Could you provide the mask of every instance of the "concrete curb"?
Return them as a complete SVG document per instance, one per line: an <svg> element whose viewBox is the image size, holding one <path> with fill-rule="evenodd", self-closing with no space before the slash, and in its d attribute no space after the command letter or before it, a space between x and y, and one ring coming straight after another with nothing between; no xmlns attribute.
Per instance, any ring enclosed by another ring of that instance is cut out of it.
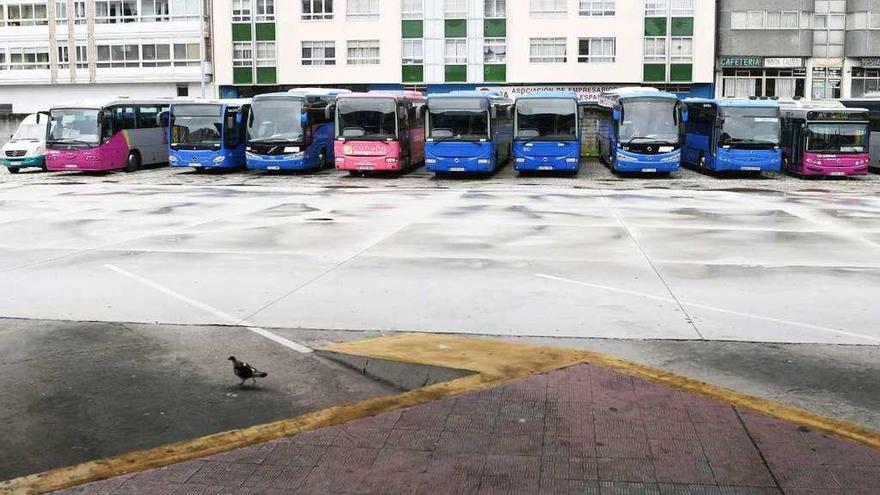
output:
<svg viewBox="0 0 880 495"><path fill-rule="evenodd" d="M377 358L327 350L317 349L314 354L338 363L355 370L366 376L389 384L402 390L408 391L450 381L470 375L475 373L468 370L424 364L409 363L387 359Z"/></svg>

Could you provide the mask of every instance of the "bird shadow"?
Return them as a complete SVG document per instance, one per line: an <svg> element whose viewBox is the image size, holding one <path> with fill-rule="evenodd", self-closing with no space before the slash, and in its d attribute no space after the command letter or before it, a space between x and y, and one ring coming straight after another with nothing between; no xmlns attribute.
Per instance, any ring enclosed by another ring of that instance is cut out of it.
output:
<svg viewBox="0 0 880 495"><path fill-rule="evenodd" d="M239 385L234 385L226 386L223 390L229 393L235 392L250 393L261 393L270 392L272 389L263 385L250 385L252 384Z"/></svg>

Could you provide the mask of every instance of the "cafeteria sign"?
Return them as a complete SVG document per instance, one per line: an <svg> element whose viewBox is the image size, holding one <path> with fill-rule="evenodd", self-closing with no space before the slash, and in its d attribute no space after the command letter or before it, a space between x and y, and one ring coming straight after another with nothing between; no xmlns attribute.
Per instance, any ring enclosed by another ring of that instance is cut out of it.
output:
<svg viewBox="0 0 880 495"><path fill-rule="evenodd" d="M564 91L576 93L580 101L598 101L599 95L603 92L612 90L618 87L614 85L538 85L534 86L484 86L475 88L479 91L494 91L502 94L509 98L514 98L518 96L535 92L544 92L548 91L559 92Z"/></svg>
<svg viewBox="0 0 880 495"><path fill-rule="evenodd" d="M736 67L759 68L763 66L763 61L762 57L734 56L723 56L719 59L721 67Z"/></svg>

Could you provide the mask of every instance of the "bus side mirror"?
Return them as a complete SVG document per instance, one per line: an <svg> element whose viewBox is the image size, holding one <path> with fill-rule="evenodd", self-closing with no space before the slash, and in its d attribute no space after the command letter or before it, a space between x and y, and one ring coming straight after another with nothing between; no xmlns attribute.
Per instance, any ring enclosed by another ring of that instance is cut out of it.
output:
<svg viewBox="0 0 880 495"><path fill-rule="evenodd" d="M302 112L300 116L300 120L301 126L306 127L308 124L308 115L306 112Z"/></svg>
<svg viewBox="0 0 880 495"><path fill-rule="evenodd" d="M328 106L324 108L324 116L327 121L331 120L333 116L333 112L334 108L330 106Z"/></svg>
<svg viewBox="0 0 880 495"><path fill-rule="evenodd" d="M168 126L169 120L169 111L163 111L158 114L156 118L156 122L159 127L164 128Z"/></svg>
<svg viewBox="0 0 880 495"><path fill-rule="evenodd" d="M612 114L612 116L613 120L618 121L620 121L621 117L621 113L619 109L613 109Z"/></svg>
<svg viewBox="0 0 880 495"><path fill-rule="evenodd" d="M689 113L687 109L686 108L682 110L682 122L684 123L688 122L689 117Z"/></svg>
<svg viewBox="0 0 880 495"><path fill-rule="evenodd" d="M494 107L494 106L490 108L490 116L492 119L496 119L497 117L497 107Z"/></svg>

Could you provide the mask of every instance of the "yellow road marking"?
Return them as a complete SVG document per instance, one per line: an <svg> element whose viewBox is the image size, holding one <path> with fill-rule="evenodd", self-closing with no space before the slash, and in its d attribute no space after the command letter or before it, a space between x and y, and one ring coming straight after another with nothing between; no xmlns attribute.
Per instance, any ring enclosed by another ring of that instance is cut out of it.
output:
<svg viewBox="0 0 880 495"><path fill-rule="evenodd" d="M474 371L473 375L392 396L380 397L333 407L293 418L215 434L18 478L0 483L0 494L33 494L62 489L115 476L178 463L395 410L500 385L509 381L535 374L545 373L578 364L593 364L752 410L788 422L856 441L880 449L880 433L855 424L824 417L804 410L730 390L633 362L590 351L515 343L479 338L434 334L398 334L393 336L348 342L329 346L324 350L416 364L448 367Z"/></svg>

